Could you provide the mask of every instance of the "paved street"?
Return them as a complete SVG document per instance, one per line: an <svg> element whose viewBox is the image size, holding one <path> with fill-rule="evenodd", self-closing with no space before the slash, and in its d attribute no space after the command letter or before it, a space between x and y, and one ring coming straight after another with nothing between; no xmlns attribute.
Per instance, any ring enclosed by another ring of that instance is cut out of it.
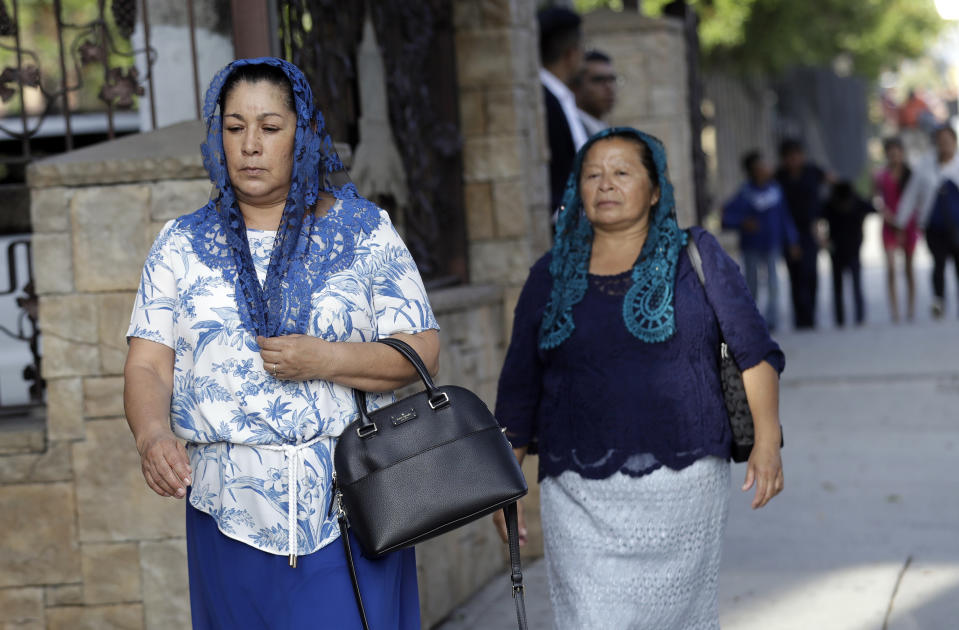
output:
<svg viewBox="0 0 959 630"><path fill-rule="evenodd" d="M882 273L874 239L866 248L869 323L864 327L836 331L830 324L831 287L825 274L820 288L822 329L814 333L783 332L777 336L788 357L782 384L782 417L785 429L786 492L765 509L755 513L748 508L749 497L739 492L745 466L734 466L733 493L721 578L721 619L724 630L945 630L959 627L959 487L956 472L959 459L959 331L952 278L948 286L948 319L934 323L928 314L929 277L927 256L920 257L918 318L913 325L889 324ZM505 574L453 615L441 630L507 629L515 625ZM551 629L544 565L539 561L528 568L528 596L532 629Z"/></svg>

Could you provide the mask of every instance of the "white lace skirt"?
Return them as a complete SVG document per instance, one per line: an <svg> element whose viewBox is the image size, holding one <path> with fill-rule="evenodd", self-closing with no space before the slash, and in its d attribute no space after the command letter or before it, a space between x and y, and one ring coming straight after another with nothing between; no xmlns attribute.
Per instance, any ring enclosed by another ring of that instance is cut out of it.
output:
<svg viewBox="0 0 959 630"><path fill-rule="evenodd" d="M574 472L566 472L557 478L548 478L541 483L541 509L551 598L557 630L718 630L718 579L722 541L729 501L730 467L727 461L707 456L680 472L662 468L638 479L620 473L603 480L584 479Z"/></svg>

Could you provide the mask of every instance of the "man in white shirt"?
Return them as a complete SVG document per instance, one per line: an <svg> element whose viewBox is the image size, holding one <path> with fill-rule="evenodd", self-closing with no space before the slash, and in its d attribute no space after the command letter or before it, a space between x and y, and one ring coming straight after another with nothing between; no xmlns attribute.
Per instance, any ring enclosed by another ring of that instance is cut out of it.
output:
<svg viewBox="0 0 959 630"><path fill-rule="evenodd" d="M582 45L581 18L573 11L560 7L550 7L540 11L537 15L540 33L540 53L542 66L539 73L543 91L546 114L546 128L550 151L550 214L561 204L563 191L577 150L585 143L588 137L579 116L575 98L569 86L580 69L583 56Z"/></svg>
<svg viewBox="0 0 959 630"><path fill-rule="evenodd" d="M614 71L611 58L606 54L598 50L591 50L585 54L583 68L575 78L573 86L580 118L589 136L609 126L604 120L615 105L618 79Z"/></svg>
<svg viewBox="0 0 959 630"><path fill-rule="evenodd" d="M918 224L924 231L927 244L933 257L933 283L934 295L931 314L938 319L944 314L945 269L950 258L956 266L957 276L959 280L959 228L956 224L955 191L959 184L959 154L957 150L957 135L955 129L948 124L937 128L933 135L935 154L926 156L915 168L900 199L896 222L900 229L904 229L915 214L918 218Z"/></svg>

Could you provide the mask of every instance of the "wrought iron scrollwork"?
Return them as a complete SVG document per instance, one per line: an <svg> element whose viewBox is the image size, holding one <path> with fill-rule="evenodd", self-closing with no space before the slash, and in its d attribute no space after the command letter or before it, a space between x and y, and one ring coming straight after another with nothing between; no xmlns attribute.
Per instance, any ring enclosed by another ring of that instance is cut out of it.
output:
<svg viewBox="0 0 959 630"><path fill-rule="evenodd" d="M15 35L17 30L16 26L8 13L4 2L0 0L0 36L11 36Z"/></svg>
<svg viewBox="0 0 959 630"><path fill-rule="evenodd" d="M108 123L108 137L114 138L113 111L133 108L136 96L142 96L145 92L133 62L134 55L141 51L133 50L129 43L137 18L137 0L111 0L108 12L105 0L97 0L95 18L85 23L75 24L64 21L62 0L53 0L53 10L60 74L59 81L46 80L50 73L42 69L43 65L37 52L24 48L20 35L21 30L18 0L10 0L13 11L8 11L7 0L0 0L0 50L15 54L15 62L5 64L0 74L0 101L8 102L26 87L37 88L42 96L42 109L28 121L25 105L21 102L22 129L17 130L0 124L0 129L10 136L24 141L24 158L29 159L29 138L35 136L44 120L59 108L66 121L66 144L68 150L72 148L69 95L85 88L84 73L91 66L103 66L103 84L97 95L106 107ZM129 60L129 64L113 62L117 57ZM71 41L65 42L66 34L72 35ZM4 42L2 38L13 38L14 42ZM107 16L112 16L113 29ZM72 77L67 74L72 69Z"/></svg>
<svg viewBox="0 0 959 630"><path fill-rule="evenodd" d="M25 342L29 344L33 362L24 367L23 378L30 383L29 392L31 403L42 403L45 383L41 376L41 358L39 346L38 311L38 298L34 291L30 243L29 239L18 239L8 243L7 248L8 287L0 291L0 296L13 294L20 290L24 293L16 297L16 303L20 310L15 331L0 324L0 332L16 340ZM20 275L17 265L17 252L22 248L28 268L28 282L24 287L18 287L18 279Z"/></svg>
<svg viewBox="0 0 959 630"><path fill-rule="evenodd" d="M427 283L434 285L467 281L465 209L463 204L462 143L460 132L451 3L446 0L373 0L345 3L335 0L287 0L281 4L281 47L286 57L300 67L309 77L334 139L356 144L357 99L355 56L368 6L386 69L390 124L403 162L410 196L408 206L403 208L405 239Z"/></svg>

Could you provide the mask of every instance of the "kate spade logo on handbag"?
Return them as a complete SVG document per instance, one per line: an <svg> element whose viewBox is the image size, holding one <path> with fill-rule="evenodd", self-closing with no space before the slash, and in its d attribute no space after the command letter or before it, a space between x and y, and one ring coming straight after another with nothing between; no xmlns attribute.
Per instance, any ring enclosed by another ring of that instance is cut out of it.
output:
<svg viewBox="0 0 959 630"><path fill-rule="evenodd" d="M415 410L411 408L407 411L390 417L391 422L393 426L397 426L411 420L416 418L417 414Z"/></svg>

